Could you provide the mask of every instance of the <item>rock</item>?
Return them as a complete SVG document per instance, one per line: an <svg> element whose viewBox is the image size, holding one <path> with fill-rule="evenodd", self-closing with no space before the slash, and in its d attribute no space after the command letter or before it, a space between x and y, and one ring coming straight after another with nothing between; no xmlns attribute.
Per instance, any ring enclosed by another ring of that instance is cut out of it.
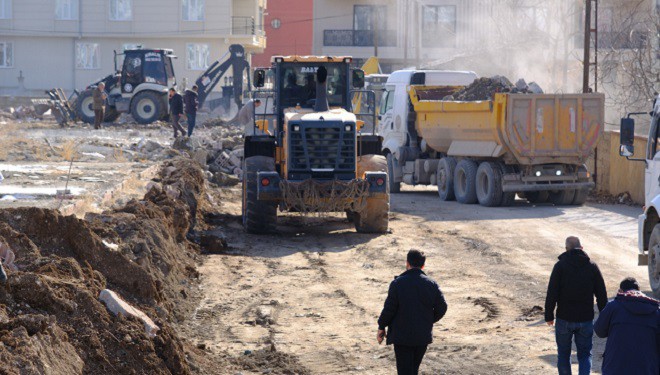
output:
<svg viewBox="0 0 660 375"><path fill-rule="evenodd" d="M223 172L218 172L213 175L211 182L213 182L219 186L228 187L232 186L236 186L240 181L239 178Z"/></svg>
<svg viewBox="0 0 660 375"><path fill-rule="evenodd" d="M183 151L192 152L194 148L192 140L188 137L185 137L181 136L176 138L172 146L173 149Z"/></svg>
<svg viewBox="0 0 660 375"><path fill-rule="evenodd" d="M114 292L108 289L103 289L99 295L99 300L102 301L111 312L116 315L121 314L125 316L132 316L143 321L145 330L149 337L155 337L160 328L143 312L131 305Z"/></svg>
<svg viewBox="0 0 660 375"><path fill-rule="evenodd" d="M192 159L198 162L201 166L206 167L207 163L208 153L207 151L202 149L197 149L192 155Z"/></svg>
<svg viewBox="0 0 660 375"><path fill-rule="evenodd" d="M159 150L164 147L160 145L160 143L153 141L149 139L144 139L144 138L140 140L137 145L136 150L144 154L150 154Z"/></svg>
<svg viewBox="0 0 660 375"><path fill-rule="evenodd" d="M200 234L199 243L203 250L209 253L213 254L222 252L228 249L227 242L226 238L223 233L216 231L212 232L204 232Z"/></svg>

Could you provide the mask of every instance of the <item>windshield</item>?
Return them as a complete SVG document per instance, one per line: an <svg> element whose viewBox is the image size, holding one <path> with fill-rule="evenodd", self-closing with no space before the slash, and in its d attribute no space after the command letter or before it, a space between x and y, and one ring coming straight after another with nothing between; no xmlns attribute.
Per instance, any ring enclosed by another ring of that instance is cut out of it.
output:
<svg viewBox="0 0 660 375"><path fill-rule="evenodd" d="M301 107L312 108L316 97L316 71L320 65L325 66L328 72L327 82L328 98L329 105L332 107L347 107L347 64L343 63L319 63L303 64L298 63L294 64L282 64L279 80L281 89L281 98L283 106L286 107L300 105Z"/></svg>

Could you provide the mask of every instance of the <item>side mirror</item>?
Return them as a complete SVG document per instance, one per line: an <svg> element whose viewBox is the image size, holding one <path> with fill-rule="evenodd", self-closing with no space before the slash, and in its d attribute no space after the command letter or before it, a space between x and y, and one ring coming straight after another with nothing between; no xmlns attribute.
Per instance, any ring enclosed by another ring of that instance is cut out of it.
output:
<svg viewBox="0 0 660 375"><path fill-rule="evenodd" d="M352 71L352 86L355 88L364 88L365 84L365 75L363 70L359 69L355 69L353 70Z"/></svg>
<svg viewBox="0 0 660 375"><path fill-rule="evenodd" d="M620 125L620 156L631 157L634 153L634 133L635 123L634 119L630 118L622 118Z"/></svg>
<svg viewBox="0 0 660 375"><path fill-rule="evenodd" d="M265 83L266 75L266 71L263 69L256 69L254 72L253 76L253 80L254 86L259 88L264 87Z"/></svg>

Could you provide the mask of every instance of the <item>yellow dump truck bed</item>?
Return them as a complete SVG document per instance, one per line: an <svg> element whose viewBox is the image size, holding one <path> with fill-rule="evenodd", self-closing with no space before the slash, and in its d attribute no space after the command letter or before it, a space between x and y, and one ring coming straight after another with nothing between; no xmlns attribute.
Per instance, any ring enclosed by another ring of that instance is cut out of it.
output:
<svg viewBox="0 0 660 375"><path fill-rule="evenodd" d="M495 94L494 100L468 102L444 101L432 92L437 91L424 86L413 86L408 91L417 116L416 130L430 148L451 156L494 158L502 158L508 164L534 165L552 163L582 165L592 152L603 129L604 117L604 94Z"/></svg>

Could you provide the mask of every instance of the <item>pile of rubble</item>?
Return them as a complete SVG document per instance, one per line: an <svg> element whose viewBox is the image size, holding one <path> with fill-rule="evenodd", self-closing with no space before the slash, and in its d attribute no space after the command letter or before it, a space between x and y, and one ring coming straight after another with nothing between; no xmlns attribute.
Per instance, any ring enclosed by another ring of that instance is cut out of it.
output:
<svg viewBox="0 0 660 375"><path fill-rule="evenodd" d="M3 119L11 119L25 121L31 121L42 120L47 111L38 111L37 108L29 106L18 106L17 108L11 107L4 110L0 110L0 121Z"/></svg>
<svg viewBox="0 0 660 375"><path fill-rule="evenodd" d="M0 373L13 374L55 373L60 374L105 373L140 374L191 374L185 344L179 339L171 324L185 318L196 306L188 297L196 291L198 274L195 266L200 247L186 239L204 225L202 212L209 209L203 172L197 165L184 158L178 158L166 163L142 200L133 200L121 208L99 214L88 214L84 220L62 215L56 210L34 208L0 209L0 241L13 251L15 270L7 265L8 280L0 286Z"/></svg>
<svg viewBox="0 0 660 375"><path fill-rule="evenodd" d="M614 195L607 192L601 190L595 191L592 190L589 194L588 200L593 203L606 204L618 204L630 206L640 206L641 204L636 203L629 192L625 192Z"/></svg>
<svg viewBox="0 0 660 375"><path fill-rule="evenodd" d="M472 84L444 98L444 100L457 101L479 101L492 100L496 93L544 93L539 85L534 82L527 84L524 79L519 79L514 86L506 77L500 76L495 76L490 78L484 77L476 79Z"/></svg>

